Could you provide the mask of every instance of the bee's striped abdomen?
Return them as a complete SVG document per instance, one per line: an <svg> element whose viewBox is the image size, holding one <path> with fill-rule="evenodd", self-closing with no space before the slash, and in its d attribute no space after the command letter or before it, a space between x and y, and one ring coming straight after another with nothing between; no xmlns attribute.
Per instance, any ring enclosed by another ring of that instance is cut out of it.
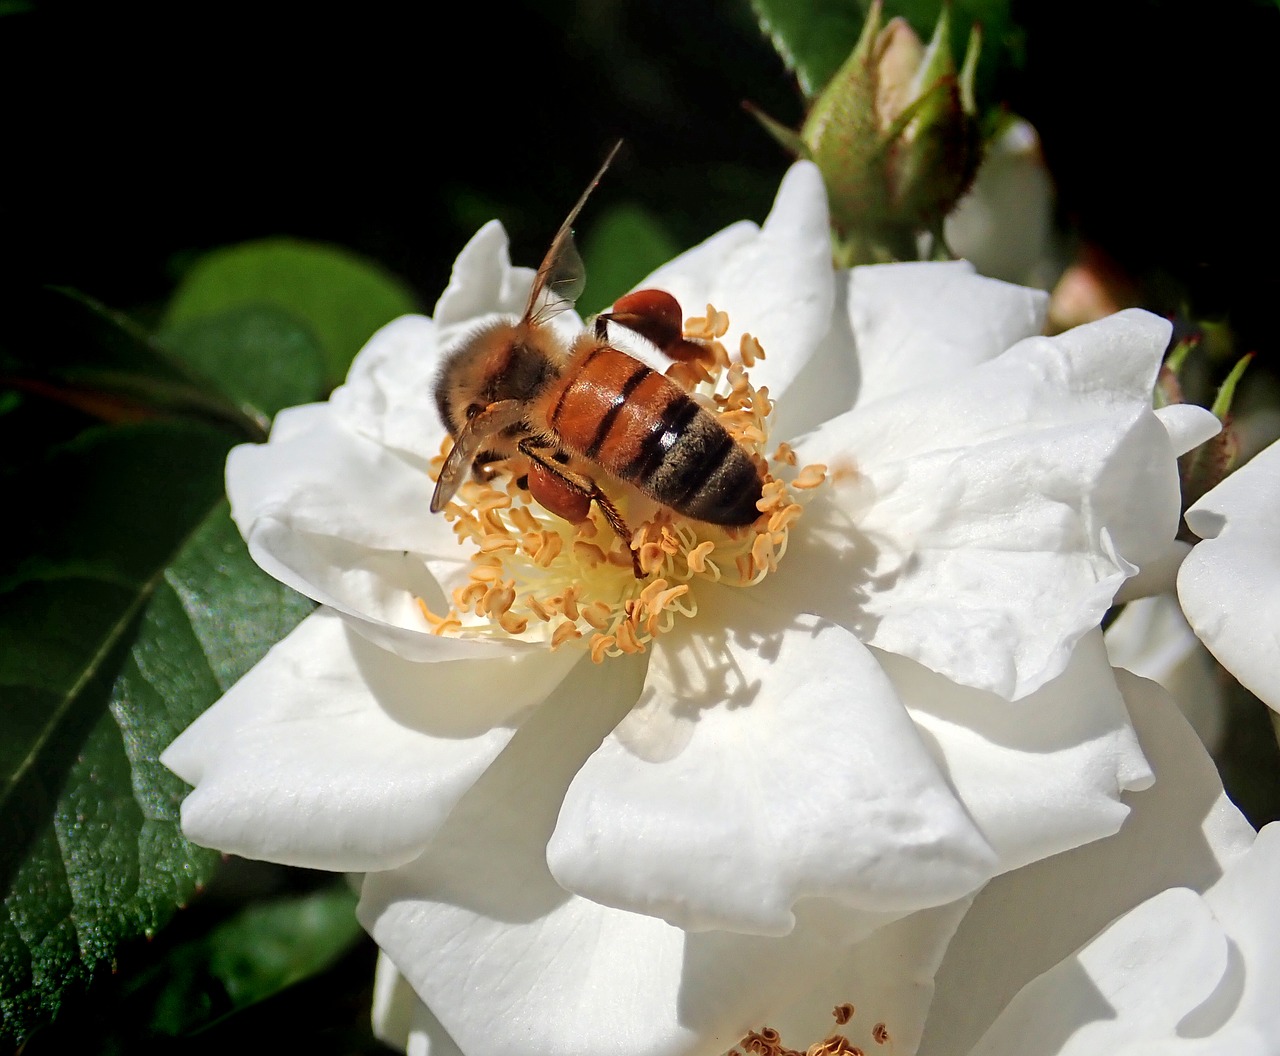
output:
<svg viewBox="0 0 1280 1056"><path fill-rule="evenodd" d="M759 515L755 504L761 497L761 478L752 460L715 418L672 381L619 350L601 344L584 353L563 375L559 390L550 394L548 424L570 450L633 484L663 504L687 516L712 523L738 525L751 523Z"/></svg>

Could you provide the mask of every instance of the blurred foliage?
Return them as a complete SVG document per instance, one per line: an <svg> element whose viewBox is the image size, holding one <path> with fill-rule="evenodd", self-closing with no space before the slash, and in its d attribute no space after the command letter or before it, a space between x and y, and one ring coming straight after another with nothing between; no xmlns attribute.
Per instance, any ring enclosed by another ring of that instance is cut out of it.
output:
<svg viewBox="0 0 1280 1056"><path fill-rule="evenodd" d="M232 444L261 438L279 408L325 397L373 329L405 310L431 311L457 253L482 222L499 216L510 234L514 262L532 266L613 140L627 143L578 224L589 284L581 306L596 311L673 253L740 219L763 220L789 159L742 108L747 101L792 128L856 39L866 6L857 1L555 0L433 9L371 4L282 22L142 3L18 2L1 4L0 64L10 161L0 199L0 470L12 510L0 573L0 672L7 735L0 745L0 869L7 912L0 920L0 1047L30 1035L27 1052L217 1052L279 1032L317 1051L382 1052L367 1028L374 949L352 929L350 894L313 874L218 858L182 840L176 822L183 786L156 762L159 750L311 608L254 567L222 501L222 460ZM1264 0L1232 0L1214 7L1158 0L1046 5L1020 0L954 0L953 47L958 55L975 21L985 35L976 91L984 112L1023 114L1039 129L1064 231L1115 264L1142 303L1203 343L1180 377L1187 397L1206 404L1241 356L1254 356L1233 406L1246 456L1280 430L1272 292L1280 283L1273 247L1280 226L1265 125L1280 92L1269 62L1280 49L1280 12ZM1229 789L1257 825L1280 816L1276 745L1259 702L1237 692L1222 767ZM938 16L938 0L886 2L926 39ZM458 52L463 68L431 56Z"/></svg>
<svg viewBox="0 0 1280 1056"><path fill-rule="evenodd" d="M280 339L281 318L271 323L258 312L267 307L310 324L310 335L323 353L321 382L312 391L327 391L342 381L353 357L372 332L386 322L417 309L415 298L402 282L372 264L338 248L286 239L267 239L215 250L199 258L183 277L167 306L163 322L171 343L188 357L207 364L224 349L234 348L242 366L262 372L266 363L285 383L303 358L311 357L311 350ZM191 334L191 325L230 312L238 313L197 337ZM226 378L235 379L235 364L223 363ZM274 344L285 349L276 365ZM309 371L312 363L300 364Z"/></svg>

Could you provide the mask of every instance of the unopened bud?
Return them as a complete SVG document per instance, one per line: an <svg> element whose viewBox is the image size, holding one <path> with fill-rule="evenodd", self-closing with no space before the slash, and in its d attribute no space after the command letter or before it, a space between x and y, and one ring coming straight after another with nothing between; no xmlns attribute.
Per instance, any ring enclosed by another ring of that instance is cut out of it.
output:
<svg viewBox="0 0 1280 1056"><path fill-rule="evenodd" d="M882 25L881 0L874 0L854 50L814 100L798 134L757 113L767 130L794 154L815 160L826 181L841 264L916 257L919 234L940 235L942 222L971 183L981 157L981 142L972 87L981 39L976 29L971 35L962 70L957 71L950 51L950 11L945 4L927 48L905 20L897 17Z"/></svg>

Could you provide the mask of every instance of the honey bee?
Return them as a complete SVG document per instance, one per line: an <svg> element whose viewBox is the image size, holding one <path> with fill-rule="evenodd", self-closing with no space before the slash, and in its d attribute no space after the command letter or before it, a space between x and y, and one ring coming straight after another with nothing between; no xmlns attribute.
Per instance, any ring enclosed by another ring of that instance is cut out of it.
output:
<svg viewBox="0 0 1280 1056"><path fill-rule="evenodd" d="M571 226L622 144L615 145L558 230L539 267L521 318L492 323L473 333L445 355L435 385L436 407L455 442L440 471L430 510L441 512L471 471L484 479L501 461L524 482L533 498L549 511L574 523L587 519L593 501L629 549L633 534L617 507L597 483L596 476L627 482L660 504L690 518L723 526L744 526L756 521L763 483L757 465L710 412L673 381L608 343L608 324L620 325L647 338L672 360L702 358L706 349L682 337L682 311L675 298L661 290L639 290L620 299L569 343L547 323L573 305L585 285L584 267L573 241ZM634 549L631 553L636 578L644 578Z"/></svg>

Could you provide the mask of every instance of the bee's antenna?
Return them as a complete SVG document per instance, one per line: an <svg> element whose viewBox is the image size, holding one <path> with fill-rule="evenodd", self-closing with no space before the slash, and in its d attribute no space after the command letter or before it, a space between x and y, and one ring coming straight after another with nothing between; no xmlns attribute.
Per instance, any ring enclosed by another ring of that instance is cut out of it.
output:
<svg viewBox="0 0 1280 1056"><path fill-rule="evenodd" d="M560 229L561 234L570 227L611 164L625 142L620 138L615 143L606 156L598 170L569 213Z"/></svg>
<svg viewBox="0 0 1280 1056"><path fill-rule="evenodd" d="M618 139L610 150L596 173L566 217L556 234L535 276L523 317L526 323L543 322L552 315L573 303L586 283L581 260L573 244L572 226L582 208L623 145L624 140ZM545 306L544 312L535 314L539 296L548 288L554 294L555 304Z"/></svg>

